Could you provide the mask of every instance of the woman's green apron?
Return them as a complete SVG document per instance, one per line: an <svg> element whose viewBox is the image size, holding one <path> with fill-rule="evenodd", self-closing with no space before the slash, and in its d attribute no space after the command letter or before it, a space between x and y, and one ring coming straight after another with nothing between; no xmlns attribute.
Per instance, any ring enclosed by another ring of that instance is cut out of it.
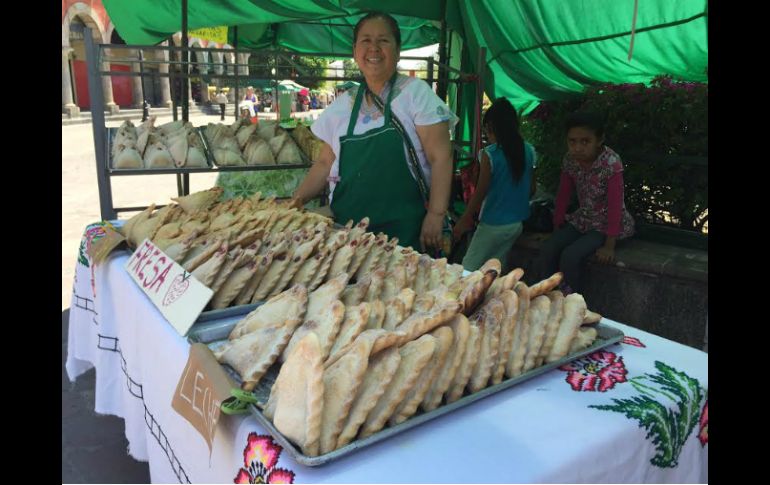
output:
<svg viewBox="0 0 770 485"><path fill-rule="evenodd" d="M409 170L404 148L404 140L391 121L391 102L394 91L393 78L384 113L384 126L358 135L353 134L366 87L363 83L358 89L346 136L340 137L339 180L335 187L331 206L336 222L343 224L350 220L357 222L364 217L370 217L369 231L375 233L382 232L391 237L397 237L401 246L410 246L419 251L420 247L419 235L426 212L423 200L418 186Z"/></svg>

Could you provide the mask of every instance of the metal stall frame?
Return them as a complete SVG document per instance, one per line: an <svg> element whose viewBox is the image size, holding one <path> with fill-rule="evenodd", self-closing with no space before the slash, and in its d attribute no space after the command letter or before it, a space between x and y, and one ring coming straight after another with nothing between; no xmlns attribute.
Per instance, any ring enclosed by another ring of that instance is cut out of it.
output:
<svg viewBox="0 0 770 485"><path fill-rule="evenodd" d="M242 76L238 69L249 65L239 63L239 54L256 53L274 55L278 66L278 60L292 64L289 56L298 55L310 57L339 58L339 53L319 53L311 55L299 52L284 50L222 49L224 48L176 46L171 42L166 46L96 44L88 31L85 37L94 142L101 216L103 220L116 220L118 212L133 212L146 207L114 207L110 177L117 176L176 174L177 178L177 191L179 196L190 194L189 173L213 173L235 171L285 170L311 167L308 163L291 165L194 168L143 169L127 171L117 170L109 166L109 156L102 84L102 76L127 76L154 77L183 78L187 82L192 77L199 76L190 73L189 52L221 52L235 55L235 64L215 63L210 57L208 62L196 62L207 67L209 72L204 76L208 79L235 79L236 97L241 81L267 80L277 86L278 78L274 75L270 77ZM418 57L406 56L401 59L424 60L427 64L427 83L434 84L472 82L478 84L476 93L482 88L479 75L463 73L430 57ZM360 78L345 76L300 76L293 77L296 82L311 81L335 81L360 80ZM116 71L103 69L103 65L110 62L139 63L139 71ZM138 57L109 57L110 49L135 50L139 52ZM144 51L168 51L169 61L149 59L144 56ZM182 95L182 121L188 121L189 113L187 90ZM167 74L156 71L146 72L144 65L169 65ZM454 144L453 160L469 156L458 144ZM177 120L177 99L172 92L172 119ZM212 68L223 67L223 74L211 73ZM475 147L481 142L475 136L471 146ZM182 53L182 61L176 61L176 53ZM449 80L449 73L457 74L457 78ZM233 74L228 74L227 67L233 68ZM434 71L439 68L439 76L435 76ZM481 120L478 112L476 126ZM236 120L239 114L236 108L235 112Z"/></svg>

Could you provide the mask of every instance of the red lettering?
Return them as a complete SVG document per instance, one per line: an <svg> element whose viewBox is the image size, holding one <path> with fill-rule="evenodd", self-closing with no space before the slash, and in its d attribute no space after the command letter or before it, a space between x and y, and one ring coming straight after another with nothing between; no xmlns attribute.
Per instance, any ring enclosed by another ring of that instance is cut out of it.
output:
<svg viewBox="0 0 770 485"><path fill-rule="evenodd" d="M145 277L143 272L146 267L154 261L154 256L156 256L161 252L157 249L155 249L155 251L152 257L147 257L146 261L139 271L139 275L138 273L139 278L144 280ZM152 252L152 246L148 252L148 253Z"/></svg>
<svg viewBox="0 0 770 485"><path fill-rule="evenodd" d="M147 265L151 264L151 260L152 259L148 258L144 261L144 263L138 271L137 274L140 280L145 278L145 276L143 272Z"/></svg>
<svg viewBox="0 0 770 485"><path fill-rule="evenodd" d="M170 271L173 267L173 263L170 263L160 274L152 283L149 288L150 289L157 285L154 292L158 293L158 292L165 281ZM161 257L158 261L160 264L165 263L166 259L165 257Z"/></svg>
<svg viewBox="0 0 770 485"><path fill-rule="evenodd" d="M153 249L153 245L148 241L147 240L144 244L144 251L139 259L136 263L136 268L138 268L142 261L143 261L149 257Z"/></svg>
<svg viewBox="0 0 770 485"><path fill-rule="evenodd" d="M144 278L143 283L143 287L146 288L149 286L151 287L151 282L155 281L153 280L155 279L150 279L149 283L148 280ZM151 268L154 270L155 274L153 277L157 276L159 271L157 263ZM148 260L148 263L152 261L153 260Z"/></svg>
<svg viewBox="0 0 770 485"><path fill-rule="evenodd" d="M136 258L136 263L132 269L137 275L139 266L144 259L148 256L152 248L146 241L143 247L137 248L134 254Z"/></svg>

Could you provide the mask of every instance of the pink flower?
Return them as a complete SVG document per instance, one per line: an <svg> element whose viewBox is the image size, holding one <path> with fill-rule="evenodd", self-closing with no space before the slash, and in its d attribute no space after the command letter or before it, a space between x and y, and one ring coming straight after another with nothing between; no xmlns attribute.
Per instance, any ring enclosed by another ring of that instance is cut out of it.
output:
<svg viewBox="0 0 770 485"><path fill-rule="evenodd" d="M641 341L636 338L627 336L625 336L622 341L622 343L639 347L646 348L646 344L645 346Z"/></svg>
<svg viewBox="0 0 770 485"><path fill-rule="evenodd" d="M273 442L273 438L268 435L258 435L253 432L248 435L248 442L244 450L244 468L239 470L234 480L236 484L257 483L279 483L292 484L295 476L294 472L276 467L282 450L281 446Z"/></svg>
<svg viewBox="0 0 770 485"><path fill-rule="evenodd" d="M622 358L611 352L603 351L598 351L592 354L559 367L559 369L568 372L566 379L574 391L596 391L603 392L613 388L616 383L626 382L627 371Z"/></svg>
<svg viewBox="0 0 770 485"><path fill-rule="evenodd" d="M699 425L700 425L700 429L698 437L703 447L708 443L708 399L707 399L702 410Z"/></svg>

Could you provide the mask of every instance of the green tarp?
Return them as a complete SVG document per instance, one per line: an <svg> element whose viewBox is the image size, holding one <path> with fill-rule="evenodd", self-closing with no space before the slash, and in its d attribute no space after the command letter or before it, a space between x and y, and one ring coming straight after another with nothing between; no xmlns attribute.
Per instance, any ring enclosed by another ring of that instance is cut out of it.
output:
<svg viewBox="0 0 770 485"><path fill-rule="evenodd" d="M360 83L353 81L347 81L340 83L336 84L336 89L346 90L360 85Z"/></svg>
<svg viewBox="0 0 770 485"><path fill-rule="evenodd" d="M487 49L484 67L485 89L490 98L505 96L526 112L535 107L539 100L561 99L582 91L587 86L599 83L647 83L659 74L669 74L690 81L707 81L708 50L707 33L707 2L703 0L677 0L639 1L631 61L628 60L634 12L634 0L536 0L513 2L501 2L493 0L457 0L474 70L478 71L475 54L481 46Z"/></svg>
<svg viewBox="0 0 770 485"><path fill-rule="evenodd" d="M438 43L441 18L453 34L448 62L466 72L478 72L483 75L485 91L490 98L506 96L523 112L530 111L541 100L563 99L597 83L646 83L661 74L670 74L688 81L707 81L708 51L708 20L706 0L546 0L189 0L188 28L192 29L225 25L238 27L238 46L246 48L285 48L308 54L329 53L350 58L353 26L364 11L377 8L396 15L402 30L403 50ZM122 38L129 44L154 44L166 39L181 27L181 0L103 0L105 7ZM466 84L462 91L463 113L472 108L472 86ZM486 48L486 55L480 66L476 58L481 47ZM464 119L463 138L468 140L468 122ZM228 36L231 44L234 40L234 29L230 28ZM628 59L632 38L634 29L632 57Z"/></svg>
<svg viewBox="0 0 770 485"><path fill-rule="evenodd" d="M335 54L341 57L351 57L353 28L362 15L362 8L371 9L383 2L340 0L188 0L188 30L206 27L229 26L228 43L234 45L235 31L237 25L238 47L247 49L284 48L310 54L321 52ZM173 0L162 2L155 0L103 0L105 7L122 38L129 44L158 44L181 30L181 0ZM438 43L440 30L434 21L413 15L403 16L390 7L402 5L404 12L415 12L419 14L433 14L439 19L440 8L413 8L409 4L418 3L440 5L442 1L412 2L391 0L378 8L386 8L395 14L402 31L402 43L405 50Z"/></svg>

